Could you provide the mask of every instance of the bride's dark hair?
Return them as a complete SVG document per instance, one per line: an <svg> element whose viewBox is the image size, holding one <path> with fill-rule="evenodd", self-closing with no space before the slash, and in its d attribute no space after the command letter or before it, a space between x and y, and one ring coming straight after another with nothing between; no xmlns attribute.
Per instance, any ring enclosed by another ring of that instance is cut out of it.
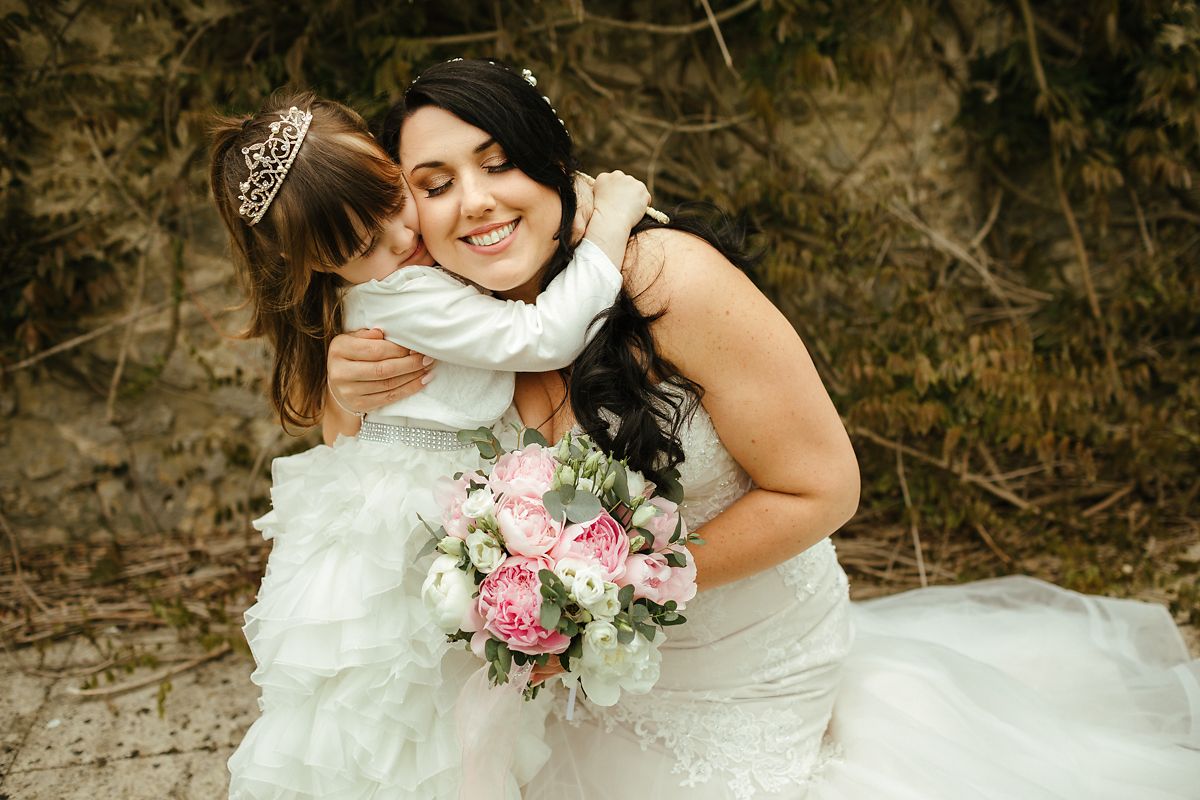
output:
<svg viewBox="0 0 1200 800"><path fill-rule="evenodd" d="M660 484L684 456L679 433L703 394L703 387L687 378L658 353L649 327L666 309L644 315L624 289L612 307L600 315L604 325L565 374L572 410L579 425L604 448L628 457L629 463ZM493 136L513 164L532 179L557 191L562 207L557 249L546 267L542 288L566 267L572 254L571 235L576 206L574 175L578 167L569 134L548 101L522 75L500 62L461 59L430 66L408 87L403 98L387 115L380 139L397 161L400 130L405 119L419 108L438 107ZM720 230L705 222L704 215L676 213L668 226L645 218L634 230L634 247L640 232L665 227L691 233L710 243L735 265L747 269L751 260L741 252L744 236L723 218Z"/></svg>

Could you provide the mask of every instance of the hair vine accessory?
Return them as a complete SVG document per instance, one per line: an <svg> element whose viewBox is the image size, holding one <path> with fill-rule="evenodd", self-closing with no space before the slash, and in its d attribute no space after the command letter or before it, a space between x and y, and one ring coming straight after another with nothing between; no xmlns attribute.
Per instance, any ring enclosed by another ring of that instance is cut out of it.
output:
<svg viewBox="0 0 1200 800"><path fill-rule="evenodd" d="M270 206L297 155L312 120L311 111L301 111L293 105L287 113L280 113L280 120L270 124L271 133L265 141L241 149L250 172L248 179L239 185L242 194L237 198L242 201L238 214L248 218L248 225L252 226L259 222Z"/></svg>
<svg viewBox="0 0 1200 800"><path fill-rule="evenodd" d="M530 69L525 68L520 72L525 81L532 87L537 87L537 81Z"/></svg>

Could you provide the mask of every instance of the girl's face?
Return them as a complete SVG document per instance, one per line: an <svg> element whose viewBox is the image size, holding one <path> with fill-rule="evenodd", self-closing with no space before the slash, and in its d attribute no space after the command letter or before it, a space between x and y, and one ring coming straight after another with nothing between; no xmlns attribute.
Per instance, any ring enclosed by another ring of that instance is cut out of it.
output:
<svg viewBox="0 0 1200 800"><path fill-rule="evenodd" d="M490 134L437 107L420 107L403 124L400 148L400 162L413 193L426 246L438 263L480 286L493 291L516 294L536 283L556 250L562 211L560 198L554 189L536 182L509 162L506 154Z"/></svg>
<svg viewBox="0 0 1200 800"><path fill-rule="evenodd" d="M367 243L357 254L336 270L343 279L352 284L364 283L373 279L381 280L402 267L416 265L431 265L434 261L425 247L420 233L416 206L411 196L407 196L400 211L388 218L381 229L368 239Z"/></svg>

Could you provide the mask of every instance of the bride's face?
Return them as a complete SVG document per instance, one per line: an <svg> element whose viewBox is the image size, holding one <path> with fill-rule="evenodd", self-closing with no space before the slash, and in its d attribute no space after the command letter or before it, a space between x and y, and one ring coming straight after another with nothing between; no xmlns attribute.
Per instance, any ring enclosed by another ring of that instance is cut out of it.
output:
<svg viewBox="0 0 1200 800"><path fill-rule="evenodd" d="M488 133L437 107L423 107L414 112L403 124L400 143L400 161L417 205L422 236L431 255L444 267L489 290L520 296L537 287L541 274L556 250L562 203L555 190L535 181L511 164L499 143Z"/></svg>

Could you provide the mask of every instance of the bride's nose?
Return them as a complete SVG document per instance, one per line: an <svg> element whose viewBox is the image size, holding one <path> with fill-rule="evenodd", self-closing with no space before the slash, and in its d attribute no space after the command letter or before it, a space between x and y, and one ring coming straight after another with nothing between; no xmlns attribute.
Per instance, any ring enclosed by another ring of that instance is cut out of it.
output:
<svg viewBox="0 0 1200 800"><path fill-rule="evenodd" d="M463 215L469 218L475 218L482 217L493 211L496 205L495 199L486 183L476 178L465 177L461 179L462 187L462 200L461 207Z"/></svg>

